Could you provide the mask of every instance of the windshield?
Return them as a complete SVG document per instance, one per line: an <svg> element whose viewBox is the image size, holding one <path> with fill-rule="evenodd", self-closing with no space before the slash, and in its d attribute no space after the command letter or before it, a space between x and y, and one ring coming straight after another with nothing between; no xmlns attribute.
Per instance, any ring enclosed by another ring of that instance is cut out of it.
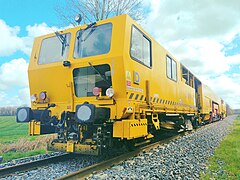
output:
<svg viewBox="0 0 240 180"><path fill-rule="evenodd" d="M66 33L68 34L62 34L61 36L65 41L63 42L59 40L59 37L55 36L47 38L42 41L39 57L38 64L47 64L62 61L67 60L69 50L70 38L70 33Z"/></svg>
<svg viewBox="0 0 240 180"><path fill-rule="evenodd" d="M112 32L112 24L110 23L106 24L105 24L97 26L93 26L89 28L81 30L78 31L77 34L75 45L74 56L76 58L80 58L98 55L105 54L109 52L110 48Z"/></svg>
<svg viewBox="0 0 240 180"><path fill-rule="evenodd" d="M110 70L110 66L106 64L102 65L99 65L91 67L76 68L73 72L74 84L75 93L77 97L83 97L94 96L93 93L93 89L94 87L98 87L102 89L102 95L105 96L106 94L106 90L110 87L112 86L111 74Z"/></svg>

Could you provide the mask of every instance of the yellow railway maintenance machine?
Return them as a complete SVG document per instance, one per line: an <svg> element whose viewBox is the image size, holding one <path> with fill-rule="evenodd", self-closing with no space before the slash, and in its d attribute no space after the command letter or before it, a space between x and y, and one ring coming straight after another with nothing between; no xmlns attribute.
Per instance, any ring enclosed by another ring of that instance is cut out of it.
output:
<svg viewBox="0 0 240 180"><path fill-rule="evenodd" d="M134 144L145 141L154 137L160 129L190 129L197 116L200 102L200 92L201 82L190 72L184 67L168 52L152 38L135 22L127 15L120 16L86 25L76 27L35 38L28 70L31 99L31 108L27 107L17 108L17 122L29 122L29 135L36 135L57 133L58 137L49 144L48 148L53 150L96 155L104 149L108 149L118 144L130 142Z"/></svg>

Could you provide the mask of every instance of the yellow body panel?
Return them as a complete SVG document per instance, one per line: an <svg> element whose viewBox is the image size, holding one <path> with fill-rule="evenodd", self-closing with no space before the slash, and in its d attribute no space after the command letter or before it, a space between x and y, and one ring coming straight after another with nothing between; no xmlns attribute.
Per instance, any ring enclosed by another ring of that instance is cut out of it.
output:
<svg viewBox="0 0 240 180"><path fill-rule="evenodd" d="M222 100L221 99L220 112L222 116L222 118L225 118L227 116L226 111L226 103Z"/></svg>
<svg viewBox="0 0 240 180"><path fill-rule="evenodd" d="M139 120L128 120L116 121L113 126L113 137L117 138L126 139L132 139L142 137L144 137L148 135L147 128L147 119L141 119Z"/></svg>
<svg viewBox="0 0 240 180"><path fill-rule="evenodd" d="M68 141L67 143L66 152L74 152L74 141Z"/></svg>
<svg viewBox="0 0 240 180"><path fill-rule="evenodd" d="M32 121L29 123L29 135L33 135L32 136L36 135L40 135L40 122Z"/></svg>
<svg viewBox="0 0 240 180"><path fill-rule="evenodd" d="M202 105L201 113L204 114L209 114L210 111L212 111L212 103L217 103L219 106L220 108L221 104L221 100L208 86L204 85L203 84L202 93L202 102L201 107Z"/></svg>
<svg viewBox="0 0 240 180"><path fill-rule="evenodd" d="M93 155L98 155L98 153L99 153L96 145L89 145L77 144L73 143L70 145L70 143L65 143L67 144L63 143L49 143L47 149L53 151L67 152L71 152L84 154ZM71 146L69 147L67 147L68 144Z"/></svg>

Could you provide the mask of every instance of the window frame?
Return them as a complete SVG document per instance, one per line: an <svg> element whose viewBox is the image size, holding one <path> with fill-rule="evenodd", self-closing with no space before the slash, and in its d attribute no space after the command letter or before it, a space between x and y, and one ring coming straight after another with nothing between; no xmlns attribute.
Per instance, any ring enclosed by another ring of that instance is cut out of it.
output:
<svg viewBox="0 0 240 180"><path fill-rule="evenodd" d="M100 25L96 24L95 26L100 26L108 24L111 24L112 31L111 32L111 37L109 47L109 51L107 53L95 55L83 57L77 57L73 56L75 55L76 44L77 40L77 35L79 31L84 30L87 28L81 29L80 27L80 29L76 31L74 40L74 44L72 56L74 60L78 60L80 59L92 57L97 56L106 55L110 53L112 48L112 44L113 32L113 27L114 27L112 22L106 22L108 23L98 24Z"/></svg>
<svg viewBox="0 0 240 180"><path fill-rule="evenodd" d="M167 78L175 82L179 81L178 80L178 73L177 68L178 66L177 61L176 61L168 55L166 55L166 74ZM172 77L173 73L172 69L173 70L172 62L174 61L176 64L176 80L171 77L168 76L167 65L167 63L168 57L171 61L171 75Z"/></svg>
<svg viewBox="0 0 240 180"><path fill-rule="evenodd" d="M152 69L152 43L151 39L142 32L138 27L133 24L131 28L130 44L129 54L130 54L131 59L149 68L150 69ZM133 28L134 28L142 34L144 38L148 40L150 45L150 66L149 66L146 64L145 64L140 60L133 56L132 55L131 51L132 47L132 42L133 32Z"/></svg>
<svg viewBox="0 0 240 180"><path fill-rule="evenodd" d="M73 86L74 90L73 88L74 96L77 98L90 98L95 97L95 95L87 96L77 96L76 89L77 91L76 85L75 87L74 72L75 70L79 70L85 68L90 68L92 69L91 66L86 66L82 67L76 67L72 70ZM112 69L113 68L109 65L111 64L105 63L103 64L98 64L93 66L96 68L96 66L103 66L105 65L109 67L109 71L111 72L111 85L110 87L114 86L113 85ZM95 72L97 71L93 70L96 74L95 75L99 74ZM101 96L105 97L108 95L103 95Z"/></svg>
<svg viewBox="0 0 240 180"><path fill-rule="evenodd" d="M42 39L40 45L38 56L37 63L39 65L46 65L55 63L64 62L61 60L62 61L58 61L47 63L39 63L40 55L42 49L43 41L54 37L59 38L55 35L51 36L50 36ZM72 37L72 33L70 32L63 32L65 33L60 33L60 35L65 35L69 34L70 35L69 40L69 45L68 43L69 48L67 56L66 56L68 60L69 54L71 49L70 48Z"/></svg>

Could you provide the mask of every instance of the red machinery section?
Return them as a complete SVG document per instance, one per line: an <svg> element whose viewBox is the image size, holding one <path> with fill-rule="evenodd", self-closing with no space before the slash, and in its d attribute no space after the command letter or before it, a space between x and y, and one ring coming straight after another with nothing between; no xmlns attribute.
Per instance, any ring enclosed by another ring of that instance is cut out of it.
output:
<svg viewBox="0 0 240 180"><path fill-rule="evenodd" d="M212 118L214 119L218 119L219 115L219 104L213 101L212 104Z"/></svg>

